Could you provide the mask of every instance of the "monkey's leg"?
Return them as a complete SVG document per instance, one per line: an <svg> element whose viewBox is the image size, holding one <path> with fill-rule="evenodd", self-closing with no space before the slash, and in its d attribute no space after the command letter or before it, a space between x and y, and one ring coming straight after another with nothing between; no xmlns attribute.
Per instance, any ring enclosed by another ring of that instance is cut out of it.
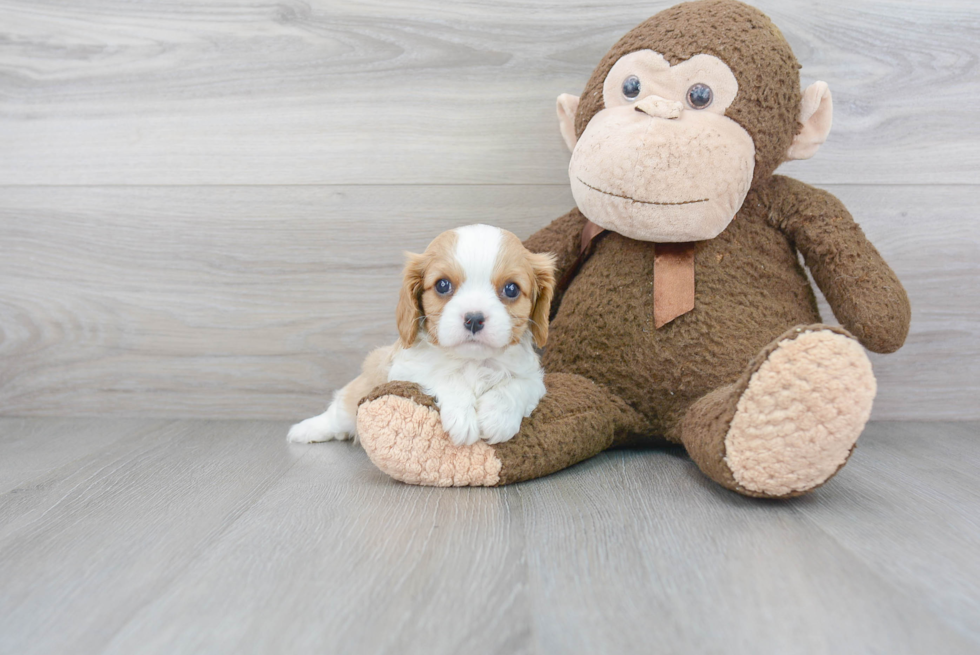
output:
<svg viewBox="0 0 980 655"><path fill-rule="evenodd" d="M827 482L846 462L869 417L877 386L867 355L857 341L842 329L819 325L795 327L764 348L737 382L712 391L688 408L680 424L680 437L688 452L704 473L726 488L754 497L789 497L801 495Z"/></svg>
<svg viewBox="0 0 980 655"><path fill-rule="evenodd" d="M545 375L547 393L530 417L524 419L519 433L509 441L491 446L483 441L471 446L454 446L442 429L439 412L432 398L423 394L416 384L394 381L377 388L361 402L357 416L357 431L360 441L374 464L389 476L406 483L433 486L497 486L539 477L561 470L595 455L630 435L645 430L645 421L623 401L603 388L580 376L559 373Z"/></svg>

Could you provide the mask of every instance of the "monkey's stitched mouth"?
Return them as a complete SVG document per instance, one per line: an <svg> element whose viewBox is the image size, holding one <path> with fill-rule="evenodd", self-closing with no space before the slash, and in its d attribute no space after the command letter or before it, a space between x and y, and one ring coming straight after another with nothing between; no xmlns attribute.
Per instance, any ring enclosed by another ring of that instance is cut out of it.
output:
<svg viewBox="0 0 980 655"><path fill-rule="evenodd" d="M579 177L575 177L584 185L589 188L600 193L628 200L635 203L652 205L667 206L672 206L694 204L708 201L708 198L675 202L659 202L639 200L625 195L614 193L600 189L587 183Z"/></svg>

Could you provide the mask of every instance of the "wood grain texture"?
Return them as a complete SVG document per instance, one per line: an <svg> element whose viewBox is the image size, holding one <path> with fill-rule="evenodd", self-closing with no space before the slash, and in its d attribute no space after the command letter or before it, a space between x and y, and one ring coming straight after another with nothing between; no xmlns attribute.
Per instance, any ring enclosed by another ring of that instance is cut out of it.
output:
<svg viewBox="0 0 980 655"><path fill-rule="evenodd" d="M977 423L872 423L850 462L834 481L807 497L777 503L744 498L711 484L679 450L614 451L552 476L502 489L437 489L406 486L385 478L353 444L286 445L286 423L238 421L177 421L142 430L122 420L86 422L74 435L92 452L0 495L0 651L26 655L56 653L269 653L273 652L440 653L800 653L967 654L980 648L980 571L975 560L980 545ZM58 421L0 419L0 443L32 438L38 458L66 431ZM108 434L131 436L100 446L98 426Z"/></svg>
<svg viewBox="0 0 980 655"><path fill-rule="evenodd" d="M533 612L527 599L523 519L515 490L466 489L447 495L444 490L395 484L372 466L360 449L351 444L336 444L339 448L297 448L306 455L216 545L201 556L186 573L187 583L175 584L114 637L105 654L197 652L456 653L528 653ZM285 426L272 438L283 439Z"/></svg>
<svg viewBox="0 0 980 655"><path fill-rule="evenodd" d="M118 420L107 425L103 420L78 418L18 419L7 418L0 421L0 493L5 493L30 480L41 477L48 472L87 456L122 439L129 439L144 432L158 430L164 425L165 421L140 419Z"/></svg>
<svg viewBox="0 0 980 655"><path fill-rule="evenodd" d="M938 616L927 612L923 599L935 595L895 594L894 584L901 581L901 570L883 577L813 523L801 503L762 503L729 493L705 478L678 449L671 454L632 451L608 453L564 474L520 485L529 542L539 547L528 556L529 579L541 652L690 653L731 652L816 653L860 652L927 653L938 645L965 653L977 647ZM867 474L860 450L832 487L847 497L853 480ZM915 558L927 556L921 540L913 537ZM974 544L979 536L975 526L963 539ZM875 543L885 535L866 529ZM838 508L842 521L854 519ZM870 442L879 436L871 429Z"/></svg>
<svg viewBox="0 0 980 655"><path fill-rule="evenodd" d="M980 430L976 423L943 424L941 438L935 438L931 425L915 423L872 424L860 441L860 468L848 472L848 485L829 485L826 491L803 502L807 516L879 575L910 596L922 598L931 610L963 634L980 641L980 560L974 555L980 506L980 480L977 442ZM926 444L914 443L924 437ZM887 508L888 519L881 510Z"/></svg>
<svg viewBox="0 0 980 655"><path fill-rule="evenodd" d="M488 221L525 237L574 205L566 186L420 186L383 187L110 187L8 188L0 197L0 335L0 415L113 415L298 419L323 410L329 392L353 378L366 352L396 338L393 309L399 284L403 249L423 249L431 235L458 224ZM827 187L844 201L908 288L913 308L912 335L898 354L873 357L879 381L875 418L980 418L980 343L974 327L980 320L980 243L975 225L978 187L871 187L843 185Z"/></svg>
<svg viewBox="0 0 980 655"><path fill-rule="evenodd" d="M64 3L51 0L1 0L0 5L0 181L7 184L210 184L471 183L564 184L567 156L556 126L554 100L562 92L580 93L595 63L624 32L673 1L599 3L583 0L568 2L458 2L386 0L257 3L237 0L143 4L109 0ZM975 183L980 165L980 8L974 0L767 1L756 2L783 30L802 63L804 84L821 78L830 84L835 98L834 134L815 160L786 167L789 173L820 183Z"/></svg>
<svg viewBox="0 0 980 655"><path fill-rule="evenodd" d="M168 423L153 430L132 430L128 438L56 469L0 496L0 653L100 652L110 637L156 596L242 514L266 488L303 455L284 447L280 425L233 422L218 424L200 422L193 424ZM32 434L38 453L51 448L45 434ZM119 428L103 422L104 429L115 433ZM5 421L0 430L18 429ZM53 442L60 434L48 431Z"/></svg>

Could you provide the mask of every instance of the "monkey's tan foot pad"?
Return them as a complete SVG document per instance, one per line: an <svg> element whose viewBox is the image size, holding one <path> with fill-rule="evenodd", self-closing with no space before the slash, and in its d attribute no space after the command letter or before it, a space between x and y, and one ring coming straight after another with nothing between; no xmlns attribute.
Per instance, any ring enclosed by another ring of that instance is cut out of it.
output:
<svg viewBox="0 0 980 655"><path fill-rule="evenodd" d="M357 432L361 443L373 463L383 472L395 479L409 484L429 486L495 486L500 480L501 462L492 447L481 441L471 446L455 446L442 428L440 414L430 396L423 395L415 384L405 388L393 386L405 383L390 383L380 387L361 402L357 415Z"/></svg>
<svg viewBox="0 0 980 655"><path fill-rule="evenodd" d="M856 340L835 330L797 328L796 332L779 341L751 376L739 399L725 439L725 460L737 483L743 488L764 496L784 496L797 495L823 484L845 464L870 415L877 386L871 365L863 349Z"/></svg>

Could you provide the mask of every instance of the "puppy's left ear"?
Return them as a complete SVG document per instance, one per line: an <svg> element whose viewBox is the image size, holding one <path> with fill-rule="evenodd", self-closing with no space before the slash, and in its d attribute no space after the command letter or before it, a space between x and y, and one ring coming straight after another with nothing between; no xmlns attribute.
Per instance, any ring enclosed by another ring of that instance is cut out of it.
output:
<svg viewBox="0 0 980 655"><path fill-rule="evenodd" d="M396 309L396 320L400 341L403 348L410 348L414 343L418 334L423 316L421 305L421 297L424 286L425 256L406 252L406 264L404 270L402 287Z"/></svg>
<svg viewBox="0 0 980 655"><path fill-rule="evenodd" d="M535 281L535 291L534 302L531 313L531 333L537 346L542 349L545 345L548 337L549 318L555 286L555 257L550 253L531 253L529 257Z"/></svg>

